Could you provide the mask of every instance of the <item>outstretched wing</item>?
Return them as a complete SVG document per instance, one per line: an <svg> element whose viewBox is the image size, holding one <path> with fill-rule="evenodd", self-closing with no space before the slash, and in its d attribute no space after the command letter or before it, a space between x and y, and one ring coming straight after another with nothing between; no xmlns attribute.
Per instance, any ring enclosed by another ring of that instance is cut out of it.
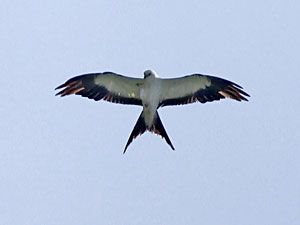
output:
<svg viewBox="0 0 300 225"><path fill-rule="evenodd" d="M250 97L247 93L242 90L242 87L237 84L227 80L213 76L197 74L186 76L179 78L167 79L163 79L162 82L163 91L162 98L160 102L160 106L176 105L183 104L187 104L199 101L199 102L204 103L222 99L225 98L230 98L239 101L248 101L245 97Z"/></svg>
<svg viewBox="0 0 300 225"><path fill-rule="evenodd" d="M138 105L142 105L142 100L141 102L140 95L139 86L143 83L143 79L134 78L128 77L110 72L106 72L102 73L93 73L81 75L72 78L68 80L63 84L57 87L55 90L63 88L61 91L56 94L62 97L68 95L74 94L89 98L98 101L102 99L109 102L125 104Z"/></svg>

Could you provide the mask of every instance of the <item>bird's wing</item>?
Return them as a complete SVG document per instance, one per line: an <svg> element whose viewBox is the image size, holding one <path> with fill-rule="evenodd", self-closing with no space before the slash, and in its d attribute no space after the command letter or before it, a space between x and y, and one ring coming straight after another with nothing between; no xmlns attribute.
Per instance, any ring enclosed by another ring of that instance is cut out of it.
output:
<svg viewBox="0 0 300 225"><path fill-rule="evenodd" d="M199 101L199 102L204 103L222 99L225 98L230 98L239 101L248 101L245 97L250 97L247 93L242 90L242 87L237 84L227 80L213 76L197 74L193 74L179 78L167 79L162 79L162 98L160 102L160 106L176 105L183 104L187 104Z"/></svg>
<svg viewBox="0 0 300 225"><path fill-rule="evenodd" d="M138 105L142 105L142 100L141 102L140 95L139 86L143 83L143 79L134 78L128 77L110 72L105 72L103 73L95 73L80 75L72 78L68 80L63 84L57 87L56 89L64 88L59 92L56 95L64 96L74 94L89 98L98 101L102 99L109 102L125 104Z"/></svg>

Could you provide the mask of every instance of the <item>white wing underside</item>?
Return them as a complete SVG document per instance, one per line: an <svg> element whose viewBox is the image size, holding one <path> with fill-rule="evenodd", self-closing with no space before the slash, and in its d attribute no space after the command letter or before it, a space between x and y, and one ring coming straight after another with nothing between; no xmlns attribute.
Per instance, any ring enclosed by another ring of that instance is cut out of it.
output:
<svg viewBox="0 0 300 225"><path fill-rule="evenodd" d="M127 77L125 76L114 74L102 74L104 75L97 76L95 79L95 83L96 85L105 87L108 91L115 94L115 95L124 97L129 98L136 98L140 99L140 85L142 85L144 81L143 79Z"/></svg>
<svg viewBox="0 0 300 225"><path fill-rule="evenodd" d="M193 94L201 89L205 89L207 87L211 85L211 80L204 76L186 76L186 77L167 79L162 79L162 93L163 99L174 99L181 98L187 96L193 95Z"/></svg>

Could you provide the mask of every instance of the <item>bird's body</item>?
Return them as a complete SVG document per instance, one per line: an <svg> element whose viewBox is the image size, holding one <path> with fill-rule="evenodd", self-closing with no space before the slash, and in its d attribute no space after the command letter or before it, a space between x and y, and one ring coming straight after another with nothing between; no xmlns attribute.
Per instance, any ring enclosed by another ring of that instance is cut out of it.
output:
<svg viewBox="0 0 300 225"><path fill-rule="evenodd" d="M144 73L144 79L134 78L128 77L110 72L87 74L74 77L70 79L55 89L65 88L56 94L63 96L73 94L81 95L97 101L103 99L110 102L134 105L141 105L143 109L124 149L124 153L133 139L142 134L147 130L162 136L174 151L174 148L165 130L158 114L157 109L164 106L193 103L198 101L202 103L209 102L225 98L231 98L238 101L247 100L244 96L250 97L246 92L242 91L242 87L230 81L213 76L197 74L190 75L178 78L166 79L158 78L155 72L147 69Z"/></svg>
<svg viewBox="0 0 300 225"><path fill-rule="evenodd" d="M145 123L147 127L147 128L151 127L160 101L162 96L161 95L162 91L161 90L162 86L161 83L161 79L156 77L157 76L153 73L145 78L144 83L140 88L140 97L142 101L143 105L143 111Z"/></svg>

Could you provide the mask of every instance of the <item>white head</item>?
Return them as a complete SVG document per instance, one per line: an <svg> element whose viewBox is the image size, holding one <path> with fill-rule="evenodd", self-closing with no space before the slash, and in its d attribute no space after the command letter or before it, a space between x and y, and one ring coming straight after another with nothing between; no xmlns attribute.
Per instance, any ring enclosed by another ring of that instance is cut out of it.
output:
<svg viewBox="0 0 300 225"><path fill-rule="evenodd" d="M157 75L155 71L151 70L148 70L144 71L144 78L148 78L146 77L152 76L157 77Z"/></svg>

